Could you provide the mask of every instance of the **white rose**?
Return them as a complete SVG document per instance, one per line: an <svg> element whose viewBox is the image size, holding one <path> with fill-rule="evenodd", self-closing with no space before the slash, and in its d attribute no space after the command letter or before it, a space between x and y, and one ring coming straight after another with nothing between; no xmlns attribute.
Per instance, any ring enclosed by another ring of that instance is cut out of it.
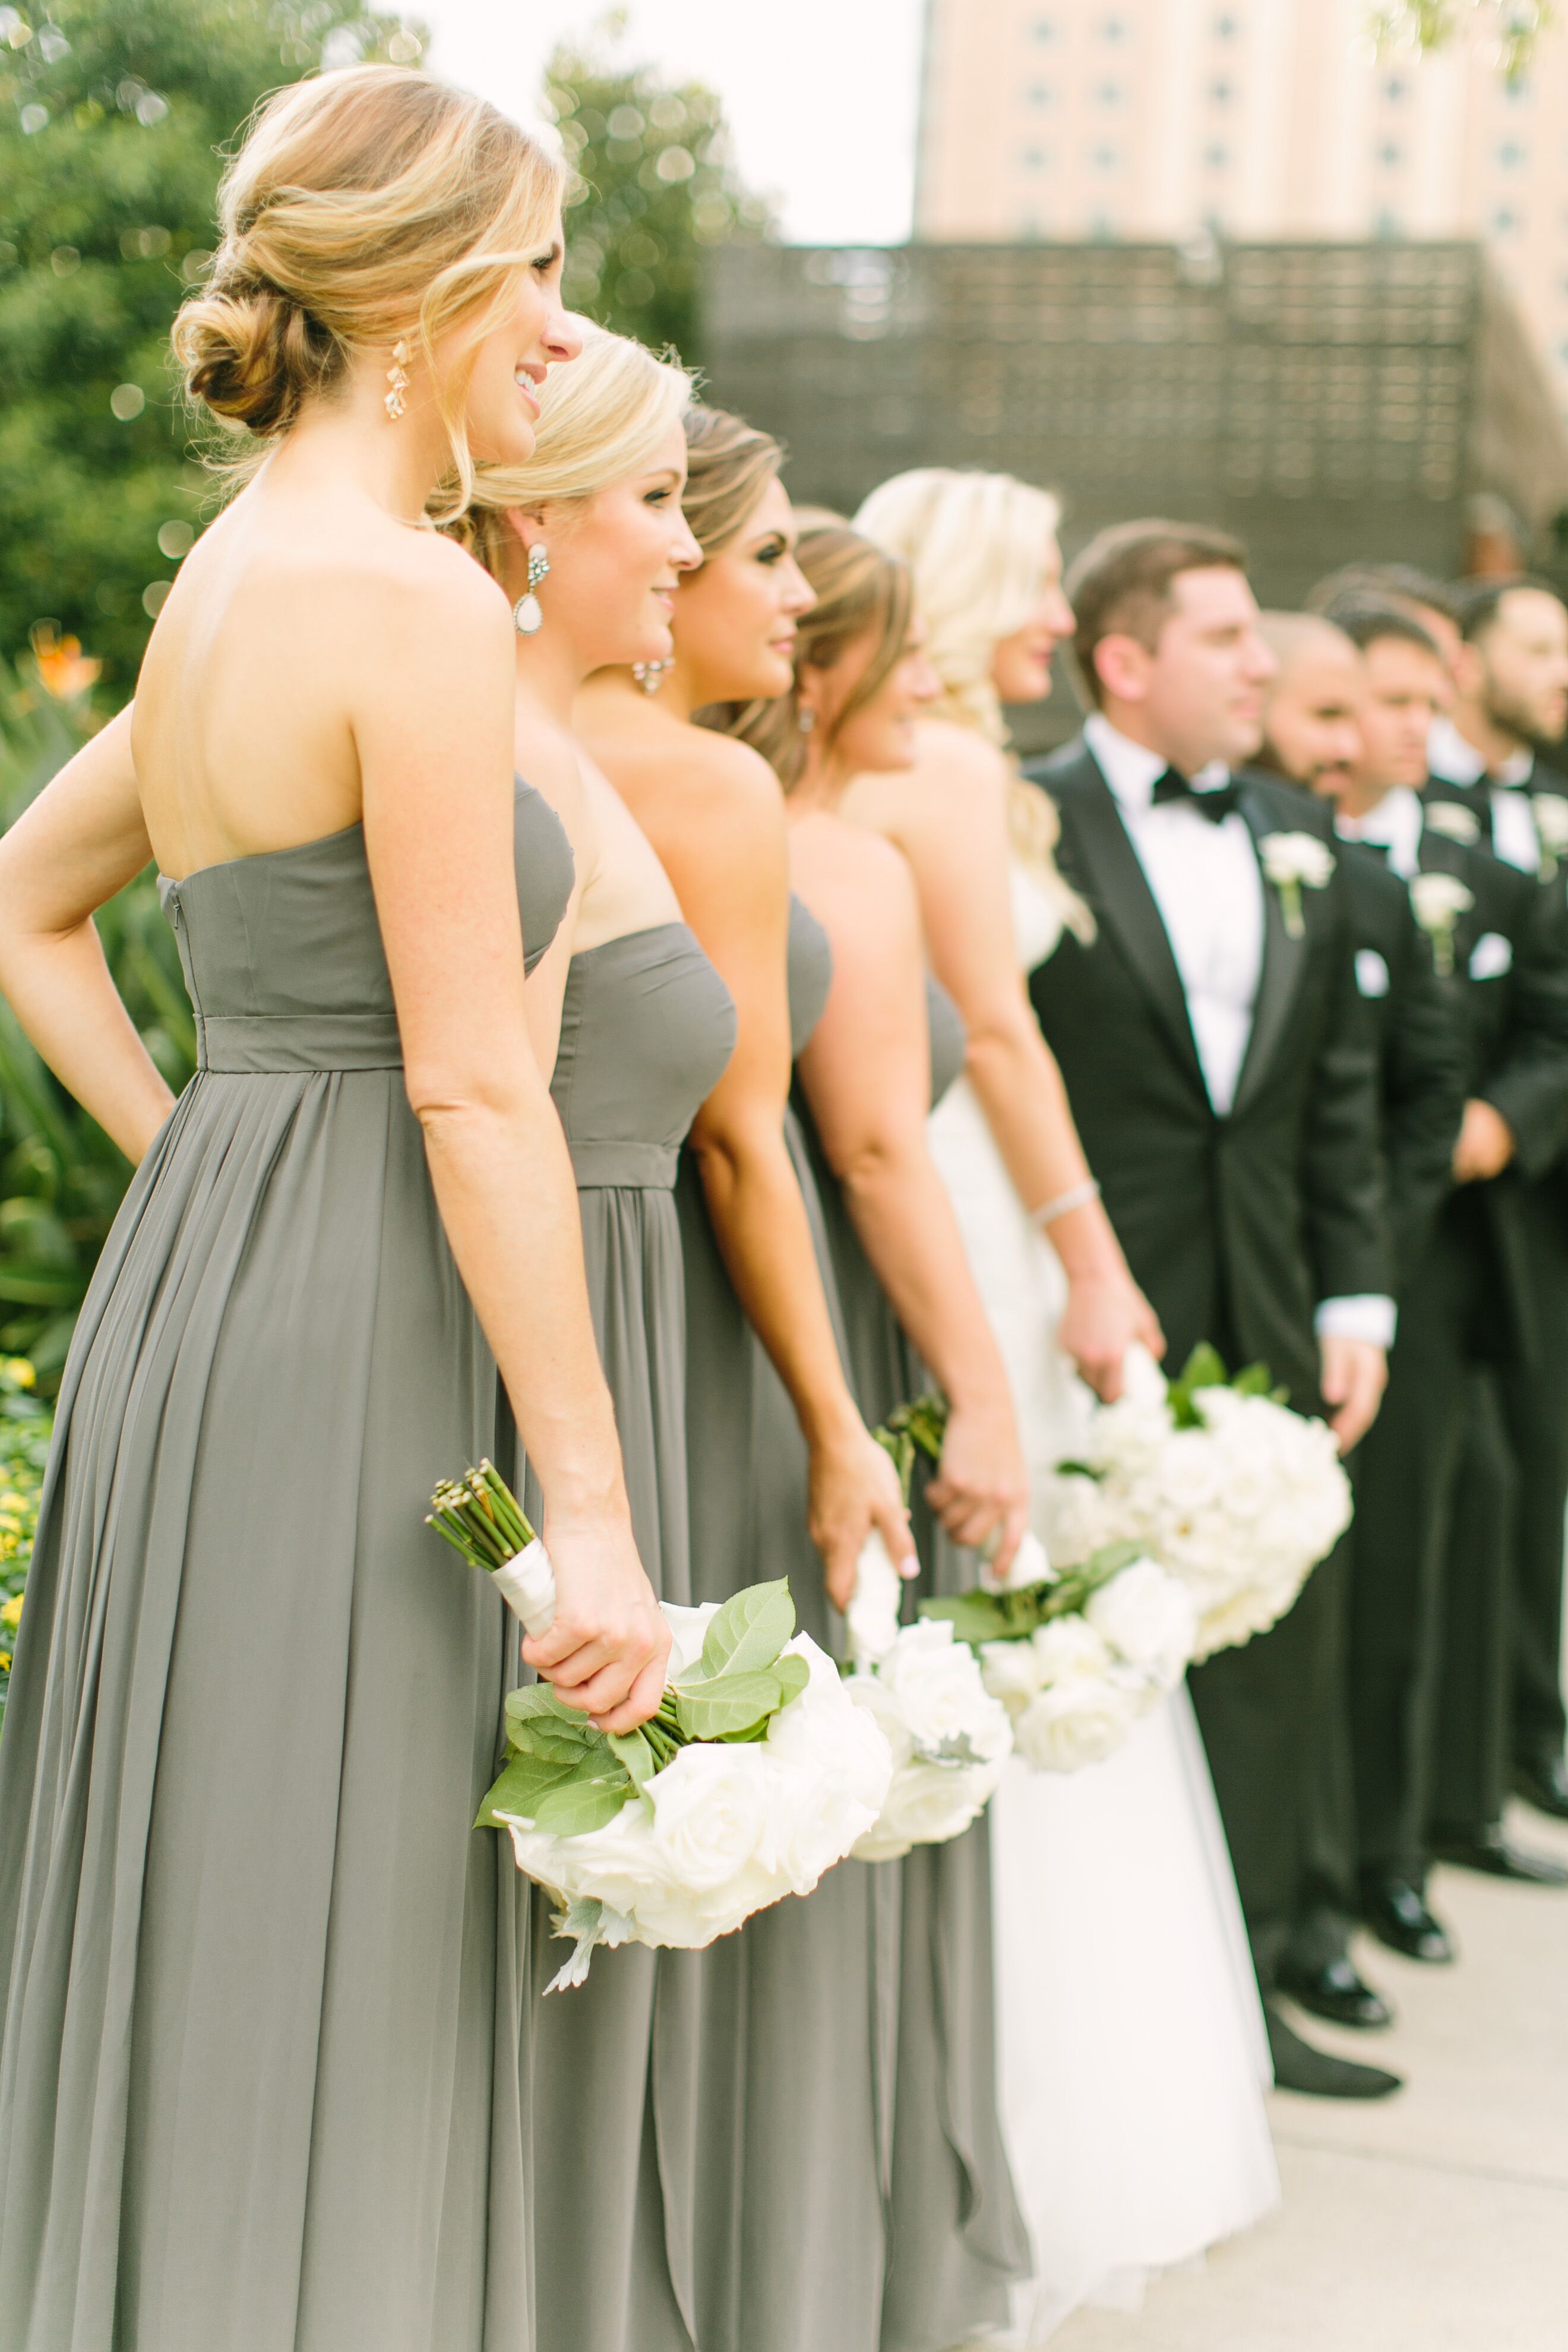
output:
<svg viewBox="0 0 1568 2352"><path fill-rule="evenodd" d="M866 1710L879 1727L891 1751L895 1774L909 1765L914 1757L914 1741L901 1708L880 1677L873 1673L856 1673L846 1679L845 1689L852 1701Z"/></svg>
<svg viewBox="0 0 1568 2352"><path fill-rule="evenodd" d="M1134 1686L1135 1677L1073 1675L1040 1693L1018 1720L1015 1729L1018 1751L1038 1770L1068 1771L1106 1758L1123 1742L1142 1709L1142 1695Z"/></svg>
<svg viewBox="0 0 1568 2352"><path fill-rule="evenodd" d="M714 1889L736 1876L756 1851L766 1824L769 1790L753 1746L706 1742L687 1747L647 1784L655 1810L654 1838L673 1880L685 1889Z"/></svg>
<svg viewBox="0 0 1568 2352"><path fill-rule="evenodd" d="M865 1802L863 1793L834 1774L792 1765L775 1766L759 1858L763 1866L795 1893L805 1895L815 1887L824 1872L844 1858L874 1823L884 1806L892 1778L890 1754L886 1741L868 1713L849 1703L848 1713L884 1762L875 1804Z"/></svg>
<svg viewBox="0 0 1568 2352"><path fill-rule="evenodd" d="M1109 1675L1113 1665L1112 1653L1104 1639L1082 1615L1069 1613L1039 1626L1030 1637L1036 1674L1043 1689L1068 1680L1100 1678Z"/></svg>
<svg viewBox="0 0 1568 2352"><path fill-rule="evenodd" d="M917 1844L942 1843L962 1833L976 1817L993 1791L998 1774L987 1769L947 1767L917 1761L896 1774L889 1798L874 1827L858 1841L853 1850L856 1858L866 1861L896 1860Z"/></svg>
<svg viewBox="0 0 1568 2352"><path fill-rule="evenodd" d="M994 1641L982 1645L981 1663L985 1689L1009 1709L1022 1708L1037 1696L1041 1686L1041 1675L1030 1640Z"/></svg>
<svg viewBox="0 0 1568 2352"><path fill-rule="evenodd" d="M1544 847L1552 854L1560 856L1568 851L1568 800L1559 793L1537 793L1532 795L1531 803L1540 839ZM1428 812L1428 824L1432 814Z"/></svg>
<svg viewBox="0 0 1568 2352"><path fill-rule="evenodd" d="M1332 875L1335 864L1334 855L1324 842L1310 833L1291 832L1268 835L1259 844L1262 865L1268 879L1276 886L1295 884L1315 888L1326 887Z"/></svg>
<svg viewBox="0 0 1568 2352"><path fill-rule="evenodd" d="M955 1642L950 1622L927 1620L904 1629L880 1668L879 1678L893 1699L918 1746L929 1749L966 1738L980 1753L1005 1752L1008 1741L1005 1723L998 1718L994 1702L987 1695L976 1659L965 1644Z"/></svg>
<svg viewBox="0 0 1568 2352"><path fill-rule="evenodd" d="M1185 1587L1149 1559L1131 1563L1090 1597L1084 1612L1089 1622L1129 1664L1145 1673L1163 1690L1172 1690L1181 1679L1192 1656L1197 1631L1197 1609Z"/></svg>
<svg viewBox="0 0 1568 2352"><path fill-rule="evenodd" d="M846 1619L850 1656L858 1663L875 1664L892 1647L899 1635L902 1581L879 1533L872 1530L858 1558L855 1586Z"/></svg>

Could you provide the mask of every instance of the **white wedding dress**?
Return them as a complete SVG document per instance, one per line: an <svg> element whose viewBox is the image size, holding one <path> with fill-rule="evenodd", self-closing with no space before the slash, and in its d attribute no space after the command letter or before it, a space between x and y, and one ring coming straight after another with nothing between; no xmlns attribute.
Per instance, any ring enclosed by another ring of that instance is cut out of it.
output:
<svg viewBox="0 0 1568 2352"><path fill-rule="evenodd" d="M1016 2292L1011 2327L988 2346L1043 2346L1071 2312L1089 2304L1136 2309L1147 2279L1256 2222L1277 2203L1280 2190L1263 2101L1270 2077L1266 2035L1232 1871L1194 1711L1184 1685L1106 1761L1068 1775L1039 1774L1014 1759L992 1803L1001 2107L1016 2182L1034 2245L1036 2277ZM1056 1255L1028 1223L967 1079L958 1081L931 1118L930 1145L953 1200L976 1279L1006 1361L1036 1486L1068 1454L1088 1397L1055 1341L1066 1286ZM1026 970L1043 961L1060 939L1061 916L1046 886L1016 859L1012 875L1016 940Z"/></svg>

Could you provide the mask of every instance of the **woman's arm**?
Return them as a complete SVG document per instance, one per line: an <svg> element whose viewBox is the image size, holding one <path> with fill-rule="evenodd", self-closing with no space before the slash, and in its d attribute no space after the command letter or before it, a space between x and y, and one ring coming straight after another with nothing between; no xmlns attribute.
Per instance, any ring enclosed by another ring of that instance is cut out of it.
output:
<svg viewBox="0 0 1568 2352"><path fill-rule="evenodd" d="M1012 779L996 748L959 728L929 722L917 730L919 755L914 772L858 780L845 803L845 814L889 835L905 854L914 875L931 969L958 1005L968 1033L966 1071L1015 1189L1026 1208L1036 1210L1082 1187L1090 1176L1058 1067L1035 1020L1016 952L1010 899L1007 798ZM1047 1234L1068 1276L1068 1296L1058 1339L1101 1397L1120 1394L1122 1359L1130 1340L1141 1340L1158 1358L1165 1347L1156 1317L1134 1283L1103 1204L1095 1197L1051 1222Z"/></svg>
<svg viewBox="0 0 1568 2352"><path fill-rule="evenodd" d="M675 887L684 915L731 993L737 1014L737 1046L723 1076L695 1120L690 1137L720 1249L738 1297L790 1394L810 1455L809 1523L836 1605L847 1607L859 1550L875 1525L896 1562L914 1563L908 1526L891 1463L866 1429L846 1381L783 1122L792 1068L787 993L788 855L781 797L772 772L746 747L694 730L677 794L640 794L634 808Z"/></svg>
<svg viewBox="0 0 1568 2352"><path fill-rule="evenodd" d="M131 708L127 707L53 779L0 841L0 989L47 1065L132 1161L140 1161L168 1115L174 1099L142 1042L110 975L92 914L142 871L152 854L138 795L131 747Z"/></svg>
<svg viewBox="0 0 1568 2352"><path fill-rule="evenodd" d="M386 583L369 599L357 667L345 648L369 863L402 1034L407 1097L421 1123L437 1205L456 1261L493 1349L545 1502L545 1528L560 1591L555 1624L523 1655L609 1730L627 1729L655 1710L663 1686L669 1636L634 1545L612 1407L590 1324L576 1191L563 1133L530 1042L513 861L511 637L503 597L459 551L434 540L418 542L416 579Z"/></svg>
<svg viewBox="0 0 1568 2352"><path fill-rule="evenodd" d="M866 1251L907 1334L941 1384L952 1408L940 1470L929 1495L954 1539L976 1546L1001 1531L997 1565L1005 1568L1026 1525L1028 1489L1005 1370L972 1276L955 1215L925 1140L931 1082L920 913L908 869L896 849L830 819L807 820L796 830L796 886L830 935L835 975L826 1008L800 1063L802 1076L823 1143Z"/></svg>

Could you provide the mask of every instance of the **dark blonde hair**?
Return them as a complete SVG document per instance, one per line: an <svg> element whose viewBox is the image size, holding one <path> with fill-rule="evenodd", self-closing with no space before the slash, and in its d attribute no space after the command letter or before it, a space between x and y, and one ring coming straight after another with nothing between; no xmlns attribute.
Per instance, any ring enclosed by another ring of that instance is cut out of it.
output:
<svg viewBox="0 0 1568 2352"><path fill-rule="evenodd" d="M563 168L535 141L487 103L405 68L364 65L322 75L282 90L263 106L226 173L219 194L220 247L207 285L185 301L174 320L174 341L189 399L264 444L288 434L307 401L341 380L352 354L412 337L429 357L437 338L471 320L477 345L494 310L549 234L560 201ZM438 389L462 499L473 475L461 413L477 350Z"/></svg>
<svg viewBox="0 0 1568 2352"><path fill-rule="evenodd" d="M725 730L749 742L768 760L787 793L798 780L805 761L805 746L799 724L798 680L803 668L832 670L852 645L872 636L872 656L824 735L822 749L829 748L851 719L874 698L907 649L914 611L914 581L909 563L869 541L838 517L806 512L795 551L796 560L817 601L797 622L795 686L781 698L756 701L728 712Z"/></svg>
<svg viewBox="0 0 1568 2352"><path fill-rule="evenodd" d="M766 488L781 469L784 452L775 438L727 412L696 404L687 410L684 421L689 454L689 478L682 506L687 521L706 560L721 551L741 533Z"/></svg>

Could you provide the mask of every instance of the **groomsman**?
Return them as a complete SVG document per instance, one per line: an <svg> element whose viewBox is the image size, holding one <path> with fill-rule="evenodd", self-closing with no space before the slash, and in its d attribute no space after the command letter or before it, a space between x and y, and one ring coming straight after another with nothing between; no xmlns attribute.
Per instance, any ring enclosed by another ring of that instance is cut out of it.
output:
<svg viewBox="0 0 1568 2352"><path fill-rule="evenodd" d="M1560 742L1568 726L1568 612L1553 591L1527 578L1482 583L1461 593L1458 610L1461 643L1453 663L1457 688L1450 714L1437 718L1431 735L1429 797L1466 813L1480 843L1562 898L1568 871L1568 779L1541 758L1537 744ZM1542 1177L1521 1188L1521 1213L1541 1309L1539 1358L1531 1372L1501 1375L1500 1398L1516 1494L1511 1560L1514 1591L1510 1742L1504 1766L1520 1793L1546 1812L1568 1819L1568 1769L1562 1674L1564 1515L1568 1506L1568 1157L1561 1157ZM1506 1867L1511 1849L1496 1839L1491 1816L1478 1818L1461 1786L1441 1803L1445 1821L1478 1847L1488 1867Z"/></svg>
<svg viewBox="0 0 1568 2352"><path fill-rule="evenodd" d="M1524 1185L1556 1156L1568 1097L1568 977L1561 918L1534 884L1458 837L1451 809L1422 805L1428 730L1448 689L1437 645L1410 613L1389 605L1344 604L1330 613L1363 652L1367 674L1359 755L1345 777L1337 824L1341 836L1374 846L1408 887L1464 1037L1466 1104L1453 1157L1454 1187L1401 1290L1401 1321L1384 1410L1364 1447L1360 1475L1352 1619L1352 1703L1362 1913L1375 1934L1409 1958L1439 1963L1453 1958L1452 1941L1426 1902L1446 1624L1465 1623L1468 1638L1448 1657L1456 1704L1443 1735L1479 1753L1500 1716L1509 1595L1496 1570L1503 1524L1455 1561L1449 1538L1462 1447L1468 1426L1496 1444L1490 1367L1532 1363L1539 1324L1521 1206Z"/></svg>
<svg viewBox="0 0 1568 2352"><path fill-rule="evenodd" d="M1436 973L1430 943L1415 918L1405 886L1374 849L1349 843L1340 853L1350 901L1356 987L1374 1044L1379 1076L1381 1148L1385 1173L1397 1300L1425 1250L1451 1181L1450 1160L1464 1107L1465 1064L1458 1022ZM1350 1955L1350 1930L1357 1910L1357 1848L1351 1755L1348 1605L1356 1531L1354 1525L1315 1576L1331 1586L1338 1613L1334 1644L1315 1712L1316 1760L1309 1790L1308 1904L1277 1964L1279 1987L1316 2014L1358 2029L1383 2026L1392 2020L1387 2002L1363 1980ZM1264 713L1265 740L1256 764L1336 804L1363 751L1360 719L1366 695L1365 662L1356 646L1331 623L1311 614L1265 614L1261 631L1279 667Z"/></svg>
<svg viewBox="0 0 1568 2352"><path fill-rule="evenodd" d="M1207 1339L1235 1365L1263 1360L1305 1411L1328 1410L1343 1451L1355 1444L1377 1412L1394 1318L1377 1148L1376 1072L1354 986L1348 897L1331 845L1330 821L1288 785L1228 772L1259 749L1263 699L1274 670L1236 541L1186 525L1146 521L1103 532L1079 555L1068 583L1077 618L1074 656L1089 715L1079 741L1032 771L1061 811L1061 868L1098 917L1093 941L1067 940L1031 977L1031 993L1131 1266L1168 1332L1173 1366ZM1272 2001L1276 1961L1301 1909L1305 1864L1304 1759L1334 1625L1331 1594L1313 1580L1280 1626L1198 1668L1192 1680L1266 1997L1277 2078L1284 2086L1337 2096L1381 2096L1398 2078L1328 2056L1296 2037Z"/></svg>

